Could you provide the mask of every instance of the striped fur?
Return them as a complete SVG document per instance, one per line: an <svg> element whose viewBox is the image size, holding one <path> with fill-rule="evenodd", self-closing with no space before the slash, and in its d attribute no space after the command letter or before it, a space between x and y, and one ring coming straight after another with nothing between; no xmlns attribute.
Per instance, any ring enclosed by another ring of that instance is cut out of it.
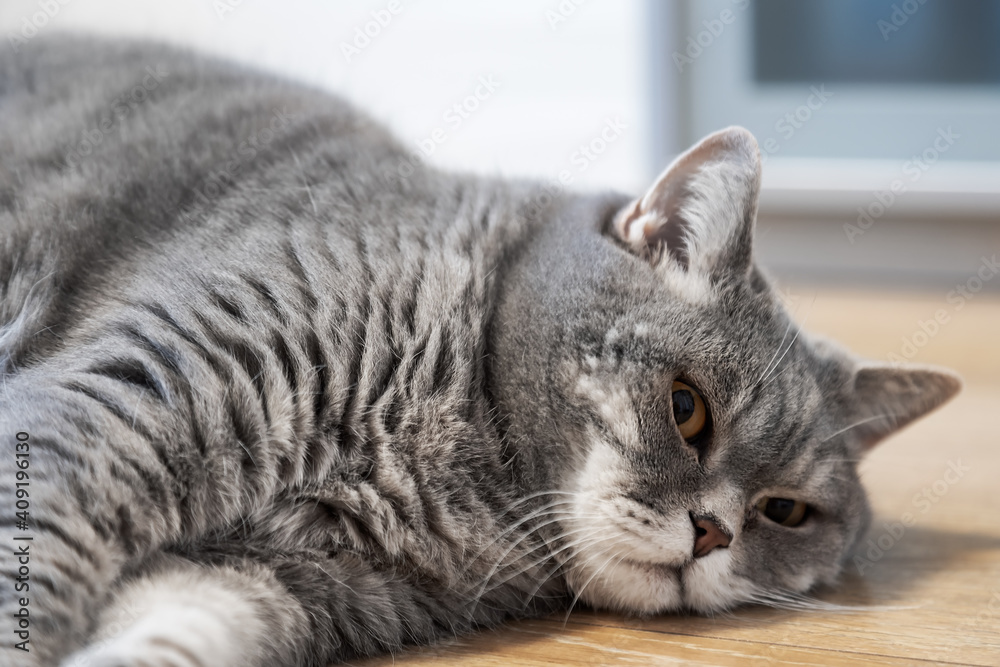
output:
<svg viewBox="0 0 1000 667"><path fill-rule="evenodd" d="M0 433L30 433L35 543L32 589L47 605L33 608L32 645L43 663L85 643L109 590L152 571L144 563L165 551L186 559L164 578L195 568L259 582L262 617L288 618L257 639L261 664L317 664L335 657L382 651L500 620L509 613L552 604L528 600L539 583L539 568L529 568L471 609L462 593L524 533L518 529L491 546L501 529L496 516L519 492L500 463L499 435L484 393L483 354L496 266L525 233L528 189L419 171L408 179L381 179L406 154L389 136L340 102L288 84L148 46L49 43L3 63L0 292L4 381ZM63 152L89 126L98 127L112 100L141 80L148 65L166 71L161 84L76 167L66 167ZM269 126L276 110L290 120L234 177L214 180L245 140ZM511 551L510 559L539 545L530 539ZM14 517L4 514L4 537Z"/></svg>
<svg viewBox="0 0 1000 667"><path fill-rule="evenodd" d="M712 413L719 433L765 433L788 443L732 462L762 478L792 462L834 461L846 508L811 551L817 570L774 581L766 591L802 591L833 576L864 520L853 432L820 447L808 438L857 415L847 393L855 380L847 357L795 338L782 349L791 322L759 272L719 265L729 255L748 263L752 227L729 235L741 252L714 254L713 275L681 280L614 237L613 220L629 201L618 195L580 197L529 184L445 174L418 163L380 127L336 98L285 81L149 44L107 43L61 37L0 56L0 431L5 445L24 432L30 444L30 531L18 530L13 516L15 460L5 447L0 462L0 613L6 622L18 608L13 535L30 535L30 653L12 648L5 624L0 665L311 666L394 650L522 616L566 608L607 545L597 536L571 542L595 516L578 513L585 493L624 483L651 527L676 513L684 527L667 542L689 552L688 485L702 483L705 499L740 513L756 482L748 473L717 485L716 464L693 461L669 429L669 408L647 392L685 363L730 374L703 388L732 401ZM598 578L586 601L636 611L725 608L751 597L724 577L685 599L629 598L638 582L631 571ZM802 545L750 523L732 550L738 567L756 568L754 555L778 539L790 559ZM955 388L939 381L939 391L900 403L912 417L944 400ZM767 386L745 381L771 366L777 347L789 372ZM713 343L677 356L665 341L688 341L696 328ZM834 407L809 423L774 417L791 404L807 414ZM756 192L752 191L737 223L752 226ZM698 278L700 298L671 293ZM721 565L692 569L702 582ZM699 235L695 250L714 241Z"/></svg>

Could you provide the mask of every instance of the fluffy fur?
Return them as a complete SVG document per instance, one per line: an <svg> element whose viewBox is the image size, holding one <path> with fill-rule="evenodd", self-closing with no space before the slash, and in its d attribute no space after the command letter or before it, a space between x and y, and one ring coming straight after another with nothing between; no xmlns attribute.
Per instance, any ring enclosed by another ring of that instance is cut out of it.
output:
<svg viewBox="0 0 1000 667"><path fill-rule="evenodd" d="M856 461L875 442L951 397L959 381L941 370L869 367L800 332L751 258L761 163L753 137L735 127L711 136L683 156L640 198L554 192L543 186L442 173L422 164L372 121L329 95L239 68L144 44L36 40L0 65L0 432L10 447L20 437L30 445L30 530L14 526L16 458L7 452L0 462L1 614L8 624L22 594L30 598L30 652L13 648L5 629L2 665L318 665L391 650L583 602L629 612L714 611L751 601L780 602L833 579L868 519ZM711 435L702 448L683 441L672 416L671 385L678 377L697 387L710 409ZM762 496L803 500L814 509L801 527L781 527L754 509ZM710 517L732 542L695 559L696 516ZM13 596L18 569L12 537L31 534L30 589Z"/></svg>

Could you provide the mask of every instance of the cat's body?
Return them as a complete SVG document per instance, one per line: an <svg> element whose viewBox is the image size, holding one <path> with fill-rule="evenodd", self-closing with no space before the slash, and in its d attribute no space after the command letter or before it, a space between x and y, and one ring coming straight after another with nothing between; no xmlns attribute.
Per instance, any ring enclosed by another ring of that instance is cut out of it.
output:
<svg viewBox="0 0 1000 667"><path fill-rule="evenodd" d="M702 168L723 157L735 170L718 183L726 234L688 228L686 241L647 222L655 198L581 197L525 184L443 174L420 164L380 128L336 99L301 87L147 45L110 45L40 42L0 64L0 397L3 617L17 613L15 535L30 535L30 653L13 647L5 633L0 665L56 664L75 650L93 664L311 665L386 650L568 605L575 598L626 610L710 609L804 590L835 577L842 557L866 521L854 465L864 447L953 394L955 380L929 371L877 380L857 375L845 355L801 339L749 256L759 168L743 134L727 134L694 157ZM752 510L763 488L815 493L810 543L765 534ZM695 383L710 405L712 440L690 451L672 428L671 381ZM18 438L30 444L30 529L17 530L13 513ZM848 394L866 381L874 397L894 381L892 417L882 420L869 395L855 407ZM810 562L786 576L754 563L758 551ZM701 520L722 541L705 545ZM754 411L803 417L757 419Z"/></svg>

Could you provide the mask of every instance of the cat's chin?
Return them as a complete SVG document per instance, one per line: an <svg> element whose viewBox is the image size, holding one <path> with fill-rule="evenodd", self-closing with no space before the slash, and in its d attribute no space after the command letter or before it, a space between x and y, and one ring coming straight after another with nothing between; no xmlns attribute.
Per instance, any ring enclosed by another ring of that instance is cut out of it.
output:
<svg viewBox="0 0 1000 667"><path fill-rule="evenodd" d="M626 560L598 564L602 569L587 567L577 568L569 579L571 589L578 592L580 599L595 608L646 614L666 612L684 608L681 572L678 568L667 565Z"/></svg>
<svg viewBox="0 0 1000 667"><path fill-rule="evenodd" d="M687 562L679 566L625 559L579 567L569 579L570 588L579 592L580 599L593 607L634 613L649 614L686 610L702 613L711 613L728 609L748 600L752 596L753 586L742 578L731 574L729 556L726 552L719 552L708 557Z"/></svg>
<svg viewBox="0 0 1000 667"><path fill-rule="evenodd" d="M749 581L732 573L731 555L729 550L717 550L708 556L692 561L683 571L683 583L685 602L685 608L696 612L708 614L725 610L750 600L753 596L755 588Z"/></svg>

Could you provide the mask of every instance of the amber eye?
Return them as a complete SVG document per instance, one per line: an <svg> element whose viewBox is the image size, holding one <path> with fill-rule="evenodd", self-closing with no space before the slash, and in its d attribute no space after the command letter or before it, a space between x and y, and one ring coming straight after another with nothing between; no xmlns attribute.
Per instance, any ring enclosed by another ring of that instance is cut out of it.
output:
<svg viewBox="0 0 1000 667"><path fill-rule="evenodd" d="M783 526L790 527L795 527L801 524L807 516L809 508L806 503L784 498L772 498L764 497L757 504L757 510L769 519Z"/></svg>
<svg viewBox="0 0 1000 667"><path fill-rule="evenodd" d="M674 381L672 387L672 404L674 419L683 438L689 441L698 436L705 428L707 421L707 411L701 395L692 387L680 381Z"/></svg>

